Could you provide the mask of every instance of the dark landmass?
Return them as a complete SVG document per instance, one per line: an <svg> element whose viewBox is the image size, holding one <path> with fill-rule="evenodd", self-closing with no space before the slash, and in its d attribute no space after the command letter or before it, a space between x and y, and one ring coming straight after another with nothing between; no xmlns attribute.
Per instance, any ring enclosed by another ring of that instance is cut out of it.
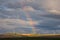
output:
<svg viewBox="0 0 60 40"><path fill-rule="evenodd" d="M60 34L20 34L12 33L14 34L10 33L6 33L8 34L0 34L0 40L60 40Z"/></svg>

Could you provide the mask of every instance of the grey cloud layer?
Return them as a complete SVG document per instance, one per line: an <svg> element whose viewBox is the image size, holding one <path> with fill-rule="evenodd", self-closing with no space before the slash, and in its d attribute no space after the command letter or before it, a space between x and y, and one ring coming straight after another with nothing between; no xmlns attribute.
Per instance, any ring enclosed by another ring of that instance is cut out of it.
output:
<svg viewBox="0 0 60 40"><path fill-rule="evenodd" d="M23 25L21 25L21 22L19 22L19 20L23 20L23 21L27 22L27 18L26 18L27 12L30 16L32 18L33 21L36 21L38 24L33 25L35 26L36 29L35 29L36 30L36 33L60 33L59 31L60 31L60 13L57 12L60 10L59 8L60 8L59 2L60 3L60 0L38 0L36 1L36 0L0 0L0 27L2 28L0 29L0 33L2 33L2 32L14 32L12 30L15 30L15 32L20 32L20 33L31 33L32 32L32 26L29 25L27 25L27 23L26 23L26 26L25 27ZM52 12L48 12L52 10L54 10ZM59 14L58 16L57 14ZM3 31L2 29L4 29ZM4 31L5 29L6 31ZM50 10L48 11L48 10ZM7 30L9 30L7 31ZM52 4L51 3L52 3ZM53 12L53 13L52 12ZM56 13L55 13L56 12ZM4 21L5 20L5 21ZM2 31L1 31L2 30ZM20 31L21 30L21 31Z"/></svg>
<svg viewBox="0 0 60 40"><path fill-rule="evenodd" d="M37 1L35 0L34 1L32 0L32 2L30 2L26 0L0 0L0 2L2 5L7 5L7 4L10 4L12 6L14 5L16 6L16 5L19 6L25 3L25 5L28 5L28 4L33 6L33 4L36 4L44 7L47 7L50 8L50 5L52 6L52 8L54 7L54 8L58 8L59 7L60 0L37 0ZM3 2L5 2L3 3ZM1 2L2 2L2 3ZM52 3L52 4L51 3ZM50 4L50 5L49 4ZM36 6L36 5L35 6Z"/></svg>

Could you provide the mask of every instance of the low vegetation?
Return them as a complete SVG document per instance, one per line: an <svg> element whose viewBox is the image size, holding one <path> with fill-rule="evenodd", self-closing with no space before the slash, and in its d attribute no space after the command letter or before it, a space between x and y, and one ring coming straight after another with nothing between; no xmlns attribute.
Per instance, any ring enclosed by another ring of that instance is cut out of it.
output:
<svg viewBox="0 0 60 40"><path fill-rule="evenodd" d="M26 34L14 33L7 33L5 34L0 34L0 40L60 40L60 34Z"/></svg>

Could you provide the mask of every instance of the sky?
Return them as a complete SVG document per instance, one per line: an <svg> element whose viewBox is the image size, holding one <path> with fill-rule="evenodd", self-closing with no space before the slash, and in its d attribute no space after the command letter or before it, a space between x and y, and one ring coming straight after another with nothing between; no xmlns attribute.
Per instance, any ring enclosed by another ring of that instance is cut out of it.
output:
<svg viewBox="0 0 60 40"><path fill-rule="evenodd" d="M60 34L60 0L0 0L0 33L8 33L12 32L13 34L13 32L20 33L27 33L25 34L29 33L27 34L31 33L42 34Z"/></svg>

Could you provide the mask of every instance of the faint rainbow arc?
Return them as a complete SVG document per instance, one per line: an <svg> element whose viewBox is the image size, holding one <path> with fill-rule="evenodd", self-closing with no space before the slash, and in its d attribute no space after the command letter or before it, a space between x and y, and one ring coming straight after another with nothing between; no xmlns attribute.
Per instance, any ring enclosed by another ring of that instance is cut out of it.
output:
<svg viewBox="0 0 60 40"><path fill-rule="evenodd" d="M32 30L33 34L37 33L36 32L35 28L36 29L34 26L34 22L35 23L27 12L26 11L26 15L28 22L29 20L29 25L33 27Z"/></svg>
<svg viewBox="0 0 60 40"><path fill-rule="evenodd" d="M27 20L28 20L30 25L33 27L32 30L33 34L37 33L36 32L35 28L36 29L34 26L34 22L35 23L30 16L27 11L24 12L26 12L25 16L26 14ZM23 2L22 4L22 8L24 8L26 3L27 2ZM22 25L25 25L25 23L26 22L22 21Z"/></svg>

